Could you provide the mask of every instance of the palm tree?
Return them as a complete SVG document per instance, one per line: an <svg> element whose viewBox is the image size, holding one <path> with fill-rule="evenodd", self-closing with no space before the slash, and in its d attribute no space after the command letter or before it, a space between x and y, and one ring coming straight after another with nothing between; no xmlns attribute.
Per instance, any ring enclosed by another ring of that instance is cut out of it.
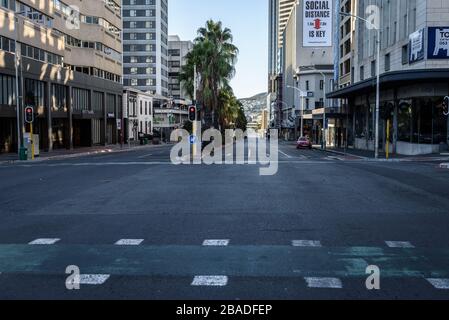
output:
<svg viewBox="0 0 449 320"><path fill-rule="evenodd" d="M194 68L195 64L200 78L197 95L197 101L204 106L203 115L207 115L206 120L210 118L210 125L217 127L219 118L217 116L220 112L220 100L219 98L221 90L230 88L229 83L235 73L235 64L237 60L238 50L236 46L232 43L233 37L230 28L223 28L222 23L209 20L204 27L198 30L198 36L194 41L194 45L193 49L186 57L187 63L182 69L180 76L180 80L184 85L191 98L193 98Z"/></svg>

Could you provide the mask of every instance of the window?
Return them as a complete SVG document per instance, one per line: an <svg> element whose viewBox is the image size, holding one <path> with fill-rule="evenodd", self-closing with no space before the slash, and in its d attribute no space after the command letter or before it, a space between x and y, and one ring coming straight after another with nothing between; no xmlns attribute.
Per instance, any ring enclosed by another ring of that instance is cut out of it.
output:
<svg viewBox="0 0 449 320"><path fill-rule="evenodd" d="M376 75L376 60L373 60L371 63L371 77L375 77Z"/></svg>
<svg viewBox="0 0 449 320"><path fill-rule="evenodd" d="M385 55L385 71L390 71L390 66L391 68L390 64L391 62L390 53L389 53Z"/></svg>
<svg viewBox="0 0 449 320"><path fill-rule="evenodd" d="M8 75L4 75L0 74L0 105L15 105L15 78L11 76Z"/></svg>
<svg viewBox="0 0 449 320"><path fill-rule="evenodd" d="M364 66L361 66L360 69L360 81L366 80L365 79L365 73Z"/></svg>
<svg viewBox="0 0 449 320"><path fill-rule="evenodd" d="M405 65L409 63L409 54L408 45L404 45L402 48L402 64Z"/></svg>

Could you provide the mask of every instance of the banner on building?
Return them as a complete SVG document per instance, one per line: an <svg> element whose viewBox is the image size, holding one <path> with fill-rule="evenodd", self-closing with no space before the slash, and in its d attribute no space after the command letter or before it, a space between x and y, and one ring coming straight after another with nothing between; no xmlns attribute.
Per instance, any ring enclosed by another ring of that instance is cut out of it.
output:
<svg viewBox="0 0 449 320"><path fill-rule="evenodd" d="M409 36L409 63L412 63L420 61L424 59L424 28L413 33Z"/></svg>
<svg viewBox="0 0 449 320"><path fill-rule="evenodd" d="M449 27L428 27L428 59L449 59Z"/></svg>
<svg viewBox="0 0 449 320"><path fill-rule="evenodd" d="M333 42L333 2L334 0L313 1L307 0L303 0L303 47L331 47Z"/></svg>

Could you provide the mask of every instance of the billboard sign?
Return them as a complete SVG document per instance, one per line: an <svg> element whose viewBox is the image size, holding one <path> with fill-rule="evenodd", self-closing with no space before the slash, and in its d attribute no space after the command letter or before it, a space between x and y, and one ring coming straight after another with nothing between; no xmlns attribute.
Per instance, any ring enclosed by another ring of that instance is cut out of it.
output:
<svg viewBox="0 0 449 320"><path fill-rule="evenodd" d="M412 63L420 61L424 59L424 28L413 33L409 36L409 63Z"/></svg>
<svg viewBox="0 0 449 320"><path fill-rule="evenodd" d="M428 59L449 59L449 27L428 27Z"/></svg>
<svg viewBox="0 0 449 320"><path fill-rule="evenodd" d="M333 42L333 2L334 0L313 1L307 0L303 0L303 47L331 47Z"/></svg>

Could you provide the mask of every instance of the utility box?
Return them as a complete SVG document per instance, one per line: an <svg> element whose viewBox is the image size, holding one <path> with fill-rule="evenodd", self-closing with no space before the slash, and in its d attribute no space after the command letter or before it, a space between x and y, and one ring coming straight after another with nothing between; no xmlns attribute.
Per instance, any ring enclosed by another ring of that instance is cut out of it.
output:
<svg viewBox="0 0 449 320"><path fill-rule="evenodd" d="M28 159L32 159L32 142L34 146L34 157L36 157L40 156L39 134L34 134L31 142L30 133L25 133L24 136L24 147L27 149Z"/></svg>

